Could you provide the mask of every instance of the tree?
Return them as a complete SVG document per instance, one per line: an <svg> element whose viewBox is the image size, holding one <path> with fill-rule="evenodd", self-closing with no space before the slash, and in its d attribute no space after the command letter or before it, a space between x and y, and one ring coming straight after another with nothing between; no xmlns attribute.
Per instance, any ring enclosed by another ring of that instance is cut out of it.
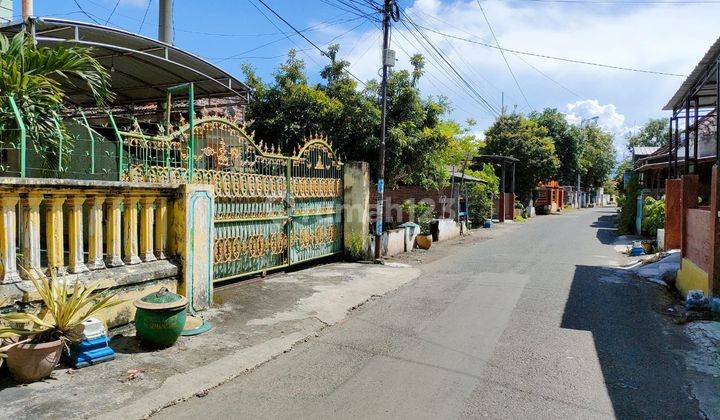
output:
<svg viewBox="0 0 720 420"><path fill-rule="evenodd" d="M642 146L659 147L665 146L668 143L669 133L669 124L668 120L660 118L661 119L649 119L637 133L626 135L628 151L632 151L634 147Z"/></svg>
<svg viewBox="0 0 720 420"><path fill-rule="evenodd" d="M548 136L552 139L559 162L558 172L553 177L562 184L567 185L575 185L577 176L581 172L580 161L582 153L582 132L578 127L572 126L568 123L564 115L554 108L547 108L540 112L532 112L529 116L529 118L536 121L541 125L547 128L548 132Z"/></svg>
<svg viewBox="0 0 720 420"><path fill-rule="evenodd" d="M66 81L72 84L77 84L78 80L90 89L99 107L114 99L114 94L109 90L110 78L107 72L97 60L91 56L87 48L58 45L50 47L38 47L30 36L21 31L10 39L0 33L0 127L4 127L3 136L14 135L18 127L8 99L12 95L16 102L26 127L28 139L39 155L53 161L57 160L58 128L54 122L59 122L66 150L70 150L72 138L68 133L61 121L60 114L67 98L61 82ZM0 137L0 143L15 142L15 138Z"/></svg>
<svg viewBox="0 0 720 420"><path fill-rule="evenodd" d="M256 75L250 66L242 66L248 85L254 89L253 100L248 104L247 114L251 122L250 129L255 132L255 138L266 143L276 145L289 154L296 146L303 144L305 137L312 133L324 131L323 123L331 112L331 108L335 105L325 92L317 87L308 85L304 62L297 57L295 50L290 50L288 58L275 73L273 84L266 84Z"/></svg>
<svg viewBox="0 0 720 420"><path fill-rule="evenodd" d="M582 179L584 185L594 187L601 187L609 179L615 164L615 150L613 144L613 135L603 130L596 125L588 125L581 128L583 135L583 149L581 159L581 165L583 172Z"/></svg>
<svg viewBox="0 0 720 420"><path fill-rule="evenodd" d="M487 129L485 133L486 145L484 149L485 154L512 156L519 160L516 166L516 193L524 200L528 200L539 181L551 178L557 172L559 165L552 139L548 135L548 130L534 120L525 118L522 114L514 112L499 116L492 126Z"/></svg>
<svg viewBox="0 0 720 420"><path fill-rule="evenodd" d="M414 54L410 59L411 64L413 68L412 77L412 85L417 87L417 83L424 74L425 61L424 57L420 54Z"/></svg>

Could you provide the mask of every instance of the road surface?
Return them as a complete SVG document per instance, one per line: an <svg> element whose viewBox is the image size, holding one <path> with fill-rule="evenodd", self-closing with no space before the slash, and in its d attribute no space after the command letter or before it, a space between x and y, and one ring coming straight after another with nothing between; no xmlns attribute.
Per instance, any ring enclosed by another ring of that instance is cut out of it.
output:
<svg viewBox="0 0 720 420"><path fill-rule="evenodd" d="M692 392L691 379L681 352L690 345L681 333L658 314L665 298L659 287L641 282L610 267L623 259L612 247L614 209L590 209L534 219L500 237L468 246L457 246L446 257L421 265L422 277L353 311L348 319L257 369L209 391L208 395L171 406L157 414L157 418L466 418L480 417L501 418L696 418L704 416Z"/></svg>

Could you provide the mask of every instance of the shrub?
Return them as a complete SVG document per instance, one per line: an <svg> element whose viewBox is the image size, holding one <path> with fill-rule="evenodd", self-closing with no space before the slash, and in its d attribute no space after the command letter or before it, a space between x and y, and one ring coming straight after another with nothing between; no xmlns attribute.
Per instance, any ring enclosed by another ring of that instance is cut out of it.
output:
<svg viewBox="0 0 720 420"><path fill-rule="evenodd" d="M357 261L364 260L367 256L366 254L365 239L362 234L354 232L355 233L347 233L345 240L345 250L346 258L351 261Z"/></svg>
<svg viewBox="0 0 720 420"><path fill-rule="evenodd" d="M665 198L657 199L649 196L644 199L644 208L642 224L642 229L643 233L652 237L656 236L658 229L662 229L664 227L665 215Z"/></svg>
<svg viewBox="0 0 720 420"><path fill-rule="evenodd" d="M618 216L616 222L619 234L630 234L634 233L635 227L635 221L637 208L637 197L640 191L637 173L633 173L630 178L624 195L620 195L618 199Z"/></svg>
<svg viewBox="0 0 720 420"><path fill-rule="evenodd" d="M468 187L469 214L471 226L482 226L485 220L491 218L492 206L492 199L491 194L493 191L492 187L481 183L474 183Z"/></svg>

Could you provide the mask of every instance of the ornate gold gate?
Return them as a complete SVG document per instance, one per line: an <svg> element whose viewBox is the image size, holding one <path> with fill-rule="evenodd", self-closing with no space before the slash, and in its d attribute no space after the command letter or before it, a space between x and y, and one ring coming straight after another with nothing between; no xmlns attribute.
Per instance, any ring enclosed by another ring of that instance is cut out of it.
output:
<svg viewBox="0 0 720 420"><path fill-rule="evenodd" d="M143 135L137 125L134 132L121 132L125 179L155 182L187 182L211 184L215 186L215 200L214 279L220 281L283 267L336 253L342 251L342 163L323 136L312 136L290 157L285 156L273 147L255 143L242 127L224 118L206 117L195 121L192 129L188 123L172 133L151 136Z"/></svg>

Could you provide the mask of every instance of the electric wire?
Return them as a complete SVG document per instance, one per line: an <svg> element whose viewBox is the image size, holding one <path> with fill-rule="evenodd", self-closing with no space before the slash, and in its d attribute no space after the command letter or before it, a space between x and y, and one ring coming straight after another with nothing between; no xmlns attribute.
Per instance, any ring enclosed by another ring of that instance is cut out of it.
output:
<svg viewBox="0 0 720 420"><path fill-rule="evenodd" d="M523 58L521 55L515 54L515 56L539 74L552 82L557 85L564 90L581 99L584 98L576 92L550 76ZM416 10L423 15L433 19L441 23L449 26L467 34L472 36L476 36L475 35L447 21L435 16L425 13L420 10ZM479 76L488 82L491 86L497 90L485 77L479 74Z"/></svg>
<svg viewBox="0 0 720 420"><path fill-rule="evenodd" d="M105 21L105 24L106 26L115 13L120 3L120 0L117 0L111 12Z"/></svg>
<svg viewBox="0 0 720 420"><path fill-rule="evenodd" d="M468 91L472 92L477 101L489 112L497 117L498 112L492 104L482 95L476 90L474 86L467 81L458 71L446 56L432 41L413 20L408 14L403 12L404 20L400 21L417 39L416 34L419 35L430 48L430 50L434 51L444 64L457 78ZM412 30L405 22L406 21L412 26Z"/></svg>
<svg viewBox="0 0 720 420"><path fill-rule="evenodd" d="M507 52L524 55L560 61L593 66L612 69L634 72L658 75L678 77L688 77L684 74L674 73L634 68L600 63L581 60L536 53L501 47L472 39L465 38L443 32L426 26L418 25L421 28L445 37L459 40L495 49L500 49Z"/></svg>
<svg viewBox="0 0 720 420"><path fill-rule="evenodd" d="M263 0L256 0L259 2L279 19L288 26L296 33L304 39L317 50L326 58L330 58L329 53L321 48L301 32L294 26L290 23L277 12L272 8ZM356 81L364 86L367 86L361 79L348 70L344 69L345 72L356 80Z"/></svg>
<svg viewBox="0 0 720 420"><path fill-rule="evenodd" d="M480 1L481 0L476 0L479 7L483 15L485 21L499 50L506 65L522 97L530 110L534 109L530 104L521 86L506 57L504 52L501 47L490 22Z"/></svg>
<svg viewBox="0 0 720 420"><path fill-rule="evenodd" d="M152 0L148 0L148 3L139 26L138 33L141 33L149 11L152 3Z"/></svg>

